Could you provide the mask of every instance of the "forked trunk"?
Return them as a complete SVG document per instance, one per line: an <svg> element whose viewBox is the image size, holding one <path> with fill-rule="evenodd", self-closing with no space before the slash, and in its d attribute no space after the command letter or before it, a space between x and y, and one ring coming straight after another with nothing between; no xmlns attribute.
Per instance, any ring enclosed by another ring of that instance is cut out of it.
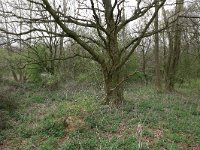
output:
<svg viewBox="0 0 200 150"><path fill-rule="evenodd" d="M105 70L104 72L104 76L105 92L106 96L105 94L105 103L109 105L118 107L119 106L123 103L124 100L123 89L122 75L121 75L120 71L109 73L108 74Z"/></svg>
<svg viewBox="0 0 200 150"><path fill-rule="evenodd" d="M165 79L165 89L170 92L174 91L174 80L172 75L172 77L168 76L166 76Z"/></svg>
<svg viewBox="0 0 200 150"><path fill-rule="evenodd" d="M184 0L176 0L176 5L175 16L175 20L173 24L172 31L174 32L171 32L168 30L169 47L168 61L167 62L165 70L165 86L166 90L171 92L172 91L174 90L175 82L175 77L178 64L180 56L181 50L181 44L182 28L181 23L182 25L181 17L179 17L181 14L184 8ZM165 21L166 23L166 14L164 8L163 9Z"/></svg>

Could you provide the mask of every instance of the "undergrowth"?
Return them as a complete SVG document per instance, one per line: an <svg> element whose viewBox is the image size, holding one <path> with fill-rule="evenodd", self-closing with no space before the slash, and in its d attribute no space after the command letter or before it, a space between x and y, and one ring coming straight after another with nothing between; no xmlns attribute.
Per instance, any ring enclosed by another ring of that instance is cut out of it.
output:
<svg viewBox="0 0 200 150"><path fill-rule="evenodd" d="M168 93L156 93L151 86L146 87L131 85L126 89L125 96L126 100L122 107L117 109L102 105L100 99L96 98L100 95L92 89L86 90L85 88L74 91L70 91L65 89L61 89L54 91L50 91L46 89L34 88L21 92L21 91L12 91L12 99L16 100L18 107L14 110L7 110L9 123L10 121L12 126L2 129L0 135L0 149L17 149L28 150L32 149L47 150L61 149L62 150L75 150L80 149L84 150L107 149L121 150L140 149L167 149L171 150L186 149L200 149L200 96L195 92L191 94L191 90L179 89L180 92Z"/></svg>

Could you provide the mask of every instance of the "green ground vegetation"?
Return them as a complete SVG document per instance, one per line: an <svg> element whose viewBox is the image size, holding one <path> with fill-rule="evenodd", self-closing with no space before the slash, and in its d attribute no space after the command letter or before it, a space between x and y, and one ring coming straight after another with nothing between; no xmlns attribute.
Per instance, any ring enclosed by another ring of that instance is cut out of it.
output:
<svg viewBox="0 0 200 150"><path fill-rule="evenodd" d="M12 86L8 87L4 85L4 90L10 93L5 97L2 91L1 99L6 99L8 103L4 104L3 101L0 105L2 117L1 122L6 122L2 128L0 134L0 148L5 150L16 149L28 150L32 149L45 150L52 150L56 149L67 150L105 150L112 149L117 150L158 149L174 150L189 149L200 149L200 97L198 90L194 90L192 86L182 87L173 93L156 93L151 86L142 86L134 83L127 86L125 93L126 102L119 108L112 108L101 104L101 98L102 93L97 90L93 87L82 87L75 91L65 87L59 88L53 91L45 88L39 88L34 85Z"/></svg>

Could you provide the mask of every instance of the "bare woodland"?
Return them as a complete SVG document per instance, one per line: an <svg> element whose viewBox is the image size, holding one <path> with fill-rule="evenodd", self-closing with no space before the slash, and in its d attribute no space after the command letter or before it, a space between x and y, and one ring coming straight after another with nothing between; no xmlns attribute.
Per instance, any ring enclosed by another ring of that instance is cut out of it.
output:
<svg viewBox="0 0 200 150"><path fill-rule="evenodd" d="M180 55L186 51L190 54L196 56L198 62L199 53L188 50L189 48L185 43L189 44L198 39L199 17L197 12L199 5L199 1L192 1L184 6L184 0L177 0L169 4L165 0L159 1L147 1L127 2L123 0L119 1L117 0L113 1L109 0L95 1L92 0L88 1L50 1L46 0L38 1L31 0L23 1L7 1L1 1L1 46L7 50L9 54L13 53L22 53L28 62L18 62L19 66L14 65L10 62L11 71L15 80L24 81L29 79L22 69L30 64L37 64L44 65L45 71L51 74L55 74L55 71L66 69L62 62L67 59L76 57L80 57L95 61L100 68L103 76L104 86L106 96L105 101L108 104L120 105L124 101L123 94L124 81L131 73L125 75L122 71L134 53L141 53L136 50L140 49L142 43L146 44L146 39L153 38L150 43L151 48L154 52L154 64L152 64L155 72L155 86L161 91L161 77L164 81L166 90L173 91L175 82L177 66L180 60ZM39 44L43 44L48 57L38 61L31 58L30 53L36 53L35 46ZM166 10L165 5L172 5ZM17 72L15 68L19 68ZM139 59L145 59L144 57Z"/></svg>
<svg viewBox="0 0 200 150"><path fill-rule="evenodd" d="M197 124L200 111L199 97L200 87L200 0L195 0L78 0L0 0L0 83L1 87L0 94L0 116L14 116L16 120L14 126L19 125L16 131L23 138L29 138L36 133L21 131L23 127L18 123L21 118L15 107L20 107L20 111L32 108L36 116L42 112L61 111L58 118L52 115L55 122L49 127L52 123L47 123L41 127L50 135L57 137L57 133L63 133L59 142L71 138L62 136L80 128L98 134L95 138L100 141L106 135L110 136L123 137L122 132L128 130L126 122L130 121L135 117L129 117L134 114L142 118L136 119L137 125L130 128L136 129L135 134L137 145L135 149L143 149L142 145L145 141L149 149L156 149L153 145L164 136L166 126L172 136L167 134L167 138L176 143L178 148L187 149L200 148L198 141L200 128ZM148 110L151 116L149 124L158 119L167 117L154 117L158 115L168 115L169 119L163 120L163 124L152 128L144 123L148 121ZM0 150L6 144L14 147L13 143L9 143L9 133L11 132L16 135L14 131L7 131L0 133ZM147 127L156 139L147 141L148 138L142 139L143 132ZM121 116L123 121L119 124L115 132L111 133L107 130L111 124L117 122ZM160 144L157 149L173 149L165 145ZM75 149L93 149L95 148L81 148L81 137L78 145ZM182 132L186 141L177 140L178 135L182 137ZM2 118L0 122L0 128L6 128ZM36 141L31 147L36 150L39 146ZM97 122L106 118L112 123ZM102 146L101 142L97 143L99 149L108 149ZM121 149L131 149L125 146L135 142L131 141ZM47 97L54 92L54 98ZM187 106L187 113L181 108ZM163 104L162 108L152 109L156 107ZM43 102L44 98L53 100ZM71 114L71 110L76 108L75 112ZM193 118L194 122L186 124ZM78 95L76 91L83 92L82 94ZM68 115L60 118L60 114ZM21 99L15 104L15 99ZM141 116L147 116L144 121ZM177 135L174 133L177 125ZM192 127L186 132L186 127ZM112 119L114 114L119 116ZM51 149L58 149L54 145ZM87 92L91 93L88 99ZM100 108L102 113L97 114ZM60 121L62 125L56 126ZM91 96L94 101L89 101ZM99 123L102 128L97 128ZM15 122L11 118L9 122ZM169 122L174 123L171 127ZM39 104L35 106L36 100ZM14 99L8 96L13 95ZM182 123L184 127L179 126ZM110 138L107 144L111 142ZM178 131L180 129L181 135Z"/></svg>

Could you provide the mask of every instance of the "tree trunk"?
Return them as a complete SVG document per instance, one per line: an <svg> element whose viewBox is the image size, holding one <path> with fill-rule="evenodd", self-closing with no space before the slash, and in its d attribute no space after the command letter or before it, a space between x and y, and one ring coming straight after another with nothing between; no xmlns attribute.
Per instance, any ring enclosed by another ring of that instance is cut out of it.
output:
<svg viewBox="0 0 200 150"><path fill-rule="evenodd" d="M165 89L170 92L174 91L174 84L173 75L172 74L168 74L165 78Z"/></svg>
<svg viewBox="0 0 200 150"><path fill-rule="evenodd" d="M14 70L11 70L14 80L18 82L18 78L17 75Z"/></svg>
<svg viewBox="0 0 200 150"><path fill-rule="evenodd" d="M159 33L156 33L155 36L155 46L154 50L155 62L155 84L157 91L160 91L161 90L161 86L160 71L160 67L159 52ZM155 18L154 24L155 30L156 31L158 31L159 26L158 19L158 13ZM158 9L159 5L159 1L156 2L156 8L154 9Z"/></svg>
<svg viewBox="0 0 200 150"><path fill-rule="evenodd" d="M149 85L148 84L148 80L146 72L146 57L145 50L146 49L142 48L142 70L144 77L145 82L145 86Z"/></svg>
<svg viewBox="0 0 200 150"><path fill-rule="evenodd" d="M183 12L184 0L176 0L176 5L175 16L174 18L175 20L173 24L172 31L171 33L168 29L168 31L169 47L169 51L168 58L166 66L165 77L165 86L166 90L171 92L172 91L174 90L175 83L175 79L176 71L178 64L181 51L181 38L182 30L181 23L181 19L180 17L182 10ZM166 14L164 8L163 9L163 13L165 21L166 23Z"/></svg>
<svg viewBox="0 0 200 150"><path fill-rule="evenodd" d="M105 103L112 106L117 106L117 107L121 105L123 103L124 99L123 90L124 92L123 87L123 83L122 79L123 81L122 73L120 71L116 71L111 73L109 73L106 71L104 71L104 81L105 95L106 93L105 98Z"/></svg>

